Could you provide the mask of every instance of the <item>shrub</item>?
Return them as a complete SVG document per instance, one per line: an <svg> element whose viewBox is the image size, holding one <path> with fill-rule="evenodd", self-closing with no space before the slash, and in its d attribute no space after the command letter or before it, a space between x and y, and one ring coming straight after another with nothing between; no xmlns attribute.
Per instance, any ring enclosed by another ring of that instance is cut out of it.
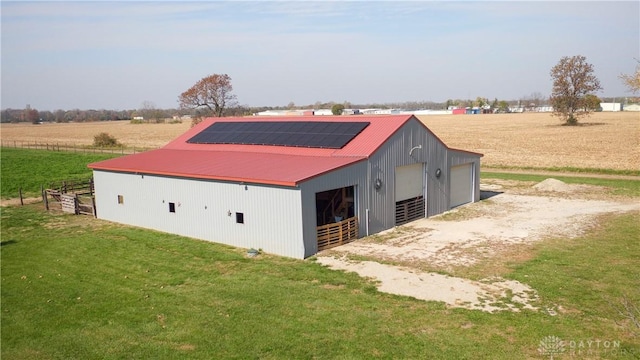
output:
<svg viewBox="0 0 640 360"><path fill-rule="evenodd" d="M120 145L116 138L111 135L107 133L104 132L94 136L94 146L97 147L111 147L118 146Z"/></svg>

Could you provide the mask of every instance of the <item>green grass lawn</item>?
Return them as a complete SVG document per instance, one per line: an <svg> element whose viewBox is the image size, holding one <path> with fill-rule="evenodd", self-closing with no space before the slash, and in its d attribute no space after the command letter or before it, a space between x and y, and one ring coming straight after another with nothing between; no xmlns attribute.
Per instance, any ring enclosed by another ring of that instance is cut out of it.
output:
<svg viewBox="0 0 640 360"><path fill-rule="evenodd" d="M25 196L39 196L41 184L45 186L53 182L60 182L65 180L86 179L91 178L91 171L86 164L119 156L118 154L88 154L69 152L58 152L42 150L4 148L0 150L0 161L2 176L0 195L4 198L17 198L21 187Z"/></svg>
<svg viewBox="0 0 640 360"><path fill-rule="evenodd" d="M523 174L505 173L481 171L481 179L497 179L523 181L531 181L540 182L551 177L569 184L583 184L599 186L610 188L612 193L618 195L622 195L636 197L640 197L640 180L630 180L601 178L579 177L562 176L542 175Z"/></svg>
<svg viewBox="0 0 640 360"><path fill-rule="evenodd" d="M513 264L509 277L527 283L539 292L542 308L556 309L555 317L544 311L488 313L461 309L447 309L442 303L428 302L378 292L373 284L353 274L329 270L310 260L302 261L266 255L248 259L243 250L158 232L112 224L88 217L47 213L34 206L2 208L1 285L1 335L3 359L44 359L67 358L82 359L183 358L206 359L238 358L295 359L303 358L342 359L398 358L477 359L545 358L538 351L539 342L547 336L557 336L568 341L619 341L616 358L629 359L640 357L640 344L630 323L625 323L615 306L623 296L640 303L640 279L637 272L640 255L640 214L612 217L586 237L571 240L555 239L539 243L533 260Z"/></svg>
<svg viewBox="0 0 640 360"><path fill-rule="evenodd" d="M640 307L640 213L605 217L592 232L579 239L550 239L534 245L529 260L510 263L504 277L521 281L538 291L541 311L488 313L461 309L449 309L440 303L380 293L372 283L353 274L330 270L311 260L302 261L266 255L248 259L243 250L173 235L109 223L88 217L43 212L41 203L22 207L1 207L0 355L4 359L173 359L178 358L211 359L237 358L301 359L479 359L550 358L537 351L541 340L548 336L557 336L569 343L607 341L621 344L612 355L601 348L569 348L557 358L597 358L636 359L640 357L640 331L619 312L624 298ZM2 148L2 197L15 197L20 186L28 192L39 192L41 183L91 176L85 164L118 155L92 155ZM617 194L640 196L638 181L559 177L564 182L611 186ZM485 174L481 176L537 181L548 178L511 174ZM591 350L590 356L577 352Z"/></svg>

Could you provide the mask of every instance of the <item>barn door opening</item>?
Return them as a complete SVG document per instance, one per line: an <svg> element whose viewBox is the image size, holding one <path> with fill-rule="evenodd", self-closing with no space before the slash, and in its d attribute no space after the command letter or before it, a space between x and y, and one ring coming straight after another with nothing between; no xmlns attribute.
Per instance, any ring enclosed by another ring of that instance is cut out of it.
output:
<svg viewBox="0 0 640 360"><path fill-rule="evenodd" d="M395 195L396 199L395 208L395 220L396 225L401 225L417 219L425 217L424 180L425 179L423 162L411 165L396 167L395 172Z"/></svg>
<svg viewBox="0 0 640 360"><path fill-rule="evenodd" d="M317 236L318 246L318 251L332 247L341 245L356 239L358 235L358 221L355 215L355 191L354 186L342 188L316 193Z"/></svg>

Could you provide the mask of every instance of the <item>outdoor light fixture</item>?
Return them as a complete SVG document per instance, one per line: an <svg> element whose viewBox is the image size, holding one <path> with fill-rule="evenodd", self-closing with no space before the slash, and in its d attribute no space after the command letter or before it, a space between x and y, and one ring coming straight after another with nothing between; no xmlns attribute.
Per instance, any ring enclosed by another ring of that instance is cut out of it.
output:
<svg viewBox="0 0 640 360"><path fill-rule="evenodd" d="M409 156L412 156L413 151L417 149L422 149L422 145L420 145L413 147L409 152Z"/></svg>
<svg viewBox="0 0 640 360"><path fill-rule="evenodd" d="M382 187L382 180L378 178L375 180L374 187L377 191L378 190Z"/></svg>
<svg viewBox="0 0 640 360"><path fill-rule="evenodd" d="M440 178L441 174L441 170L439 167L435 172L435 174L436 178Z"/></svg>

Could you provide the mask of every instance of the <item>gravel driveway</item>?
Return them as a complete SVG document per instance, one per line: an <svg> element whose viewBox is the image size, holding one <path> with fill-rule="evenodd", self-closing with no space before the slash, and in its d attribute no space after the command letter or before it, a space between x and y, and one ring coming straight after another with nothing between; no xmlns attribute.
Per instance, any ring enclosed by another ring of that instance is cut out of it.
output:
<svg viewBox="0 0 640 360"><path fill-rule="evenodd" d="M516 281L493 277L476 281L419 270L425 264L446 273L454 267L471 266L480 261L498 257L510 246L530 243L552 237L570 238L580 236L594 226L599 215L634 211L640 211L640 204L637 199L627 199L603 196L603 189L585 185L569 185L554 179L548 179L540 183L532 184L495 180L481 184L484 200L458 208L439 216L418 220L401 227L322 252L317 256L318 262L334 269L356 272L361 276L376 280L380 291L413 297L425 300L442 301L450 306L487 311L536 309L537 292L527 285ZM367 261L356 261L349 258L354 255L358 260L366 257Z"/></svg>

